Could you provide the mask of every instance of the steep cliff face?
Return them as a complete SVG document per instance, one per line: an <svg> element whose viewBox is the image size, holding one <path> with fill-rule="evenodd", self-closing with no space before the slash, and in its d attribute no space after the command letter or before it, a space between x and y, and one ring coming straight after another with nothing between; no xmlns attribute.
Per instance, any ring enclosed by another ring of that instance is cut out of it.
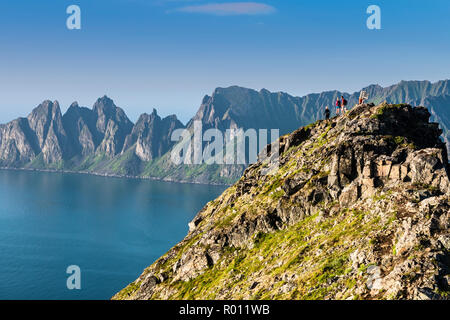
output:
<svg viewBox="0 0 450 320"><path fill-rule="evenodd" d="M45 101L33 110L27 118L20 118L0 127L0 166L4 167L65 170L89 172L104 174L114 174L140 176L143 172L145 164L166 154L174 144L171 140L171 136L174 130L184 127L182 123L173 115L161 119L157 114L155 109L151 115L143 114L135 126L128 118L123 110L115 105L112 99L105 96L96 101L92 109L81 107L75 101L62 117L58 102Z"/></svg>
<svg viewBox="0 0 450 320"><path fill-rule="evenodd" d="M125 138L132 130L133 125L122 110L114 105L113 101L106 97L98 99L92 110L83 107L79 107L77 103L73 103L63 117L58 102L46 100L34 109L27 118L19 118L1 127L0 156L0 164L5 167L19 167L44 169L73 169L73 165L89 159L97 153L110 159L122 151Z"/></svg>
<svg viewBox="0 0 450 320"><path fill-rule="evenodd" d="M79 156L83 157L94 154L96 149L101 141L101 135L97 133L96 126L97 119L95 113L90 109L84 107L80 107L77 102L74 102L63 116L63 124L69 137L71 148L71 156L74 157Z"/></svg>
<svg viewBox="0 0 450 320"><path fill-rule="evenodd" d="M144 271L139 278L112 298L117 299L259 299L444 299L449 297L450 274L450 188L448 159L445 145L439 138L441 131L437 123L429 123L430 114L426 108L407 105L367 104L356 107L345 115L326 121L319 121L280 138L280 150L279 167L275 159L260 161L246 169L241 179L218 198L205 206L189 225L190 230L186 238Z"/></svg>
<svg viewBox="0 0 450 320"><path fill-rule="evenodd" d="M15 167L23 166L33 160L40 151L36 135L31 131L27 119L23 118L20 118L0 127L0 163L2 166Z"/></svg>
<svg viewBox="0 0 450 320"><path fill-rule="evenodd" d="M47 100L34 109L28 117L29 128L35 133L38 145L43 153L45 162L48 163L54 162L62 160L64 151L67 144L67 137L62 122L62 116L58 101L52 102Z"/></svg>
<svg viewBox="0 0 450 320"><path fill-rule="evenodd" d="M370 86L366 89L369 94L371 102L379 103L383 101L390 103L407 103L413 105L422 105L429 109L432 116L433 121L439 122L443 130L443 137L447 143L447 152L450 152L450 145L448 144L450 132L450 120L449 116L450 112L450 102L449 98L450 94L450 80L442 80L434 83L427 81L401 81L400 83L384 88L380 86Z"/></svg>
<svg viewBox="0 0 450 320"><path fill-rule="evenodd" d="M19 167L29 165L40 155L41 157L40 161L46 165L58 164L66 158L68 141L67 136L62 123L62 117L58 102L45 101L35 108L27 118L19 118L3 126L1 137L0 152L0 160L3 166Z"/></svg>
<svg viewBox="0 0 450 320"><path fill-rule="evenodd" d="M184 125L174 116L169 116L163 119L157 115L157 112L154 108L152 114L142 114L136 123L130 135L127 136L124 147L122 152L124 152L134 145L136 155L143 161L150 161L163 155L170 150L174 143L171 139L172 133L177 129L184 128Z"/></svg>
<svg viewBox="0 0 450 320"><path fill-rule="evenodd" d="M122 150L126 136L132 132L133 124L128 118L123 110L115 105L113 101L105 96L98 99L94 105L93 110L97 117L96 126L98 135L102 141L96 151L99 154L105 154L109 157L113 157L122 151Z"/></svg>

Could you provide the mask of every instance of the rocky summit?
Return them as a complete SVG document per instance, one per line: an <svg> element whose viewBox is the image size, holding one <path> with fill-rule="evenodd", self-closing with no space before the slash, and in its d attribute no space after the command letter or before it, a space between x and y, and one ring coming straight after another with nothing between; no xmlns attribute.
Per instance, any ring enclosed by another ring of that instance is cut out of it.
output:
<svg viewBox="0 0 450 320"><path fill-rule="evenodd" d="M345 115L315 122L280 138L279 168L273 167L273 160L262 160L248 167L239 181L202 209L189 225L190 230L187 236L143 272L139 278L115 295L112 299L448 299L450 287L450 234L450 187L448 157L445 145L439 137L442 133L438 124L429 122L430 114L426 108L383 103L379 105L367 104L357 106Z"/></svg>

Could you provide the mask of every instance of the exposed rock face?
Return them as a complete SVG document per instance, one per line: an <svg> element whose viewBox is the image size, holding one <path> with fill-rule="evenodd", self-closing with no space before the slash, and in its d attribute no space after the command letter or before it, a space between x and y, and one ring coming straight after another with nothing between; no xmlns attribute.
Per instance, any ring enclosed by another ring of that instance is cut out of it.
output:
<svg viewBox="0 0 450 320"><path fill-rule="evenodd" d="M71 149L71 156L87 156L95 153L95 151L101 140L101 135L97 132L96 125L96 114L91 110L87 108L78 106L78 103L74 102L63 116L63 124L70 139Z"/></svg>
<svg viewBox="0 0 450 320"><path fill-rule="evenodd" d="M93 109L97 116L96 126L97 130L97 135L100 136L102 141L100 145L97 149L97 153L105 153L107 156L112 157L121 152L126 136L131 133L133 126L132 122L127 117L122 109L115 106L112 100L105 96L95 102Z"/></svg>
<svg viewBox="0 0 450 320"><path fill-rule="evenodd" d="M122 109L115 106L112 100L105 96L97 100L92 110L78 105L75 101L62 117L58 102L45 101L33 110L27 118L20 118L0 127L0 165L7 167L56 168L72 169L74 164L82 162L88 157L97 154L111 158L120 153L123 148L125 137L130 134L133 127L132 123L126 116ZM63 163L68 160L68 167Z"/></svg>
<svg viewBox="0 0 450 320"><path fill-rule="evenodd" d="M138 279L116 295L114 299L333 299L448 299L450 288L449 278L450 268L450 188L448 158L445 144L439 138L441 132L437 123L429 123L430 113L423 107L413 108L409 105L365 104L354 108L345 115L298 129L291 134L280 138L279 168L275 162L261 161L248 167L241 179L218 198L205 206L188 226L190 230L186 238L144 271Z"/></svg>
<svg viewBox="0 0 450 320"><path fill-rule="evenodd" d="M58 162L65 158L67 150L67 136L63 126L61 113L59 105L57 101L53 102L47 100L34 109L28 117L28 121L30 128L35 134L37 138L37 142L42 153L44 162L47 164Z"/></svg>
<svg viewBox="0 0 450 320"><path fill-rule="evenodd" d="M20 118L1 127L0 160L3 166L20 167L25 165L32 161L41 153L43 162L47 165L60 162L66 157L67 151L67 136L63 126L61 113L58 102L45 101L34 109L28 118Z"/></svg>
<svg viewBox="0 0 450 320"><path fill-rule="evenodd" d="M171 140L172 133L177 129L184 128L184 125L173 115L162 119L157 115L157 111L154 109L151 115L145 114L141 115L139 119L133 128L131 134L127 136L123 150L123 153L135 144L135 154L143 161L149 161L162 156L175 144Z"/></svg>
<svg viewBox="0 0 450 320"><path fill-rule="evenodd" d="M433 121L439 122L444 132L443 137L448 142L450 123L449 113L450 111L450 80L444 80L433 83L426 81L401 81L400 83L384 88L377 85L372 85L365 89L371 98L371 102L379 103L385 101L388 103L407 103L413 105L421 105L429 109ZM450 146L447 142L447 152L450 152Z"/></svg>
<svg viewBox="0 0 450 320"><path fill-rule="evenodd" d="M20 118L0 127L0 163L4 166L14 167L23 165L34 159L35 157L40 151L36 135L31 131L27 119L23 118Z"/></svg>
<svg viewBox="0 0 450 320"><path fill-rule="evenodd" d="M151 115L145 114L141 115L137 123L134 126L122 110L114 105L113 101L106 96L97 100L92 110L83 107L79 107L77 103L73 103L63 117L64 126L70 134L72 147L74 155L86 156L94 154L106 154L109 158L127 152L130 148L134 148L136 155L143 161L148 161L160 157L172 147L173 143L170 138L173 131L184 126L175 116L169 116L163 119L158 116L155 109Z"/></svg>

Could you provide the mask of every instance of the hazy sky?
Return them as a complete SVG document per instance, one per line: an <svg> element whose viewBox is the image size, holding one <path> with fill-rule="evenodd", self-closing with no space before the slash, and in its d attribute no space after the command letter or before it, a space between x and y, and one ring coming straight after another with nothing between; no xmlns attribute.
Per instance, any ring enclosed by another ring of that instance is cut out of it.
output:
<svg viewBox="0 0 450 320"><path fill-rule="evenodd" d="M296 95L335 89L353 92L369 84L391 85L401 80L437 80L450 78L450 0L333 1L329 0L228 1L160 0L1 0L0 8L0 122L4 123L19 116L25 116L44 99L58 100L64 112L73 100L89 107L102 95L107 94L135 121L140 113L150 112L154 106L162 116L176 113L184 123L196 112L203 96L220 86L238 85L257 89L266 88L272 91L283 91ZM68 30L66 26L66 9L71 3L81 7L81 30ZM366 27L367 7L376 3L381 9L382 30L370 30Z"/></svg>

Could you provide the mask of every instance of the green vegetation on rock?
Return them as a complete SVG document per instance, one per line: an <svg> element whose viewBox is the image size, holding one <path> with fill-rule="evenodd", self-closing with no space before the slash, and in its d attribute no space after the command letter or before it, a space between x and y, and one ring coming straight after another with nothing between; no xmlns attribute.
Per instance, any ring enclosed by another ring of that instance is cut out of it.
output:
<svg viewBox="0 0 450 320"><path fill-rule="evenodd" d="M444 144L439 144L439 131L425 120L422 109L416 109L406 105L383 106L363 105L352 114L327 121L320 121L306 129L301 129L280 138L281 157L279 169L268 175L262 173L270 164L260 162L250 167L238 181L217 199L207 204L190 223L190 231L186 238L145 270L138 280L116 295L113 299L418 299L427 296L432 299L446 297L445 274L448 251L442 244L448 244L448 225L450 210L448 173L444 165L447 161ZM382 107L389 116L373 118ZM409 119L416 123L399 123L398 118ZM414 143L415 149L404 147L408 143Z"/></svg>

